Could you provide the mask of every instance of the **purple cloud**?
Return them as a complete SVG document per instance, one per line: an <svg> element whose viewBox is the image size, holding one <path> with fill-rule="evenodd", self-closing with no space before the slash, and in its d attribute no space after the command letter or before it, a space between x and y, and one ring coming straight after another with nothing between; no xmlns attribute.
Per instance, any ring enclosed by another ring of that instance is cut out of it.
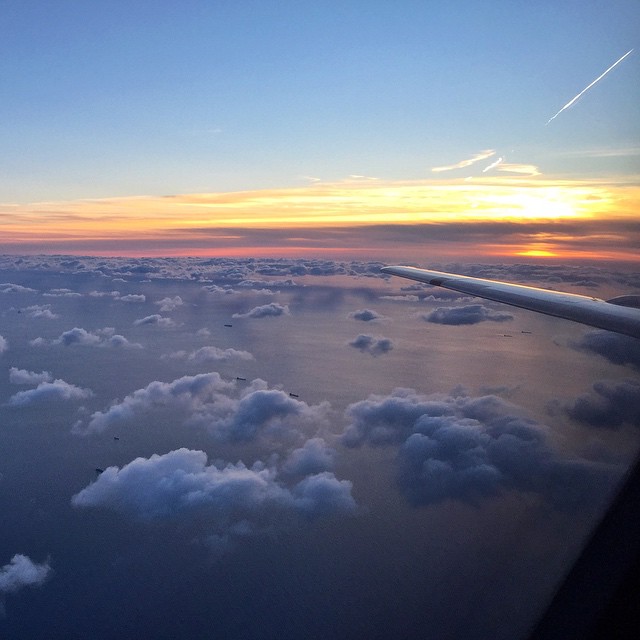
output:
<svg viewBox="0 0 640 640"><path fill-rule="evenodd" d="M546 427L527 418L513 405L495 396L468 397L462 394L425 396L411 389L396 389L388 396L371 395L367 400L349 405L346 414L350 422L341 439L346 446L357 447L367 443L373 446L398 446L397 469L399 487L410 503L417 506L453 500L475 504L481 499L511 491L535 494L560 507L575 507L606 490L619 471L614 467L577 457L564 457L553 449Z"/></svg>
<svg viewBox="0 0 640 640"><path fill-rule="evenodd" d="M429 313L420 315L424 320L431 323L450 325L471 325L486 321L502 322L514 319L511 314L504 312L496 312L480 304L474 304L460 307L440 307Z"/></svg>
<svg viewBox="0 0 640 640"><path fill-rule="evenodd" d="M255 318L276 317L284 315L290 315L290 313L288 305L282 305L278 303L271 303L263 305L257 306L245 313L236 313L231 317L238 318Z"/></svg>
<svg viewBox="0 0 640 640"><path fill-rule="evenodd" d="M347 343L350 346L359 350L364 353L368 353L374 357L380 355L387 353L393 349L393 343L389 338L381 337L376 337L365 334L360 334L353 340Z"/></svg>

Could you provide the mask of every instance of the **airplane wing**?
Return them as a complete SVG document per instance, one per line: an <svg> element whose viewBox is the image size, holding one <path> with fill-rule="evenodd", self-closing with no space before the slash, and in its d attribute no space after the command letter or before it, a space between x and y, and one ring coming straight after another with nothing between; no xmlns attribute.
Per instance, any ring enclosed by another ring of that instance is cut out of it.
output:
<svg viewBox="0 0 640 640"><path fill-rule="evenodd" d="M637 296L625 296L608 301L593 297L560 292L533 287L430 270L406 266L388 266L381 269L383 273L394 275L429 284L439 286L459 292L570 320L634 337L640 339L640 308L632 306L638 302Z"/></svg>

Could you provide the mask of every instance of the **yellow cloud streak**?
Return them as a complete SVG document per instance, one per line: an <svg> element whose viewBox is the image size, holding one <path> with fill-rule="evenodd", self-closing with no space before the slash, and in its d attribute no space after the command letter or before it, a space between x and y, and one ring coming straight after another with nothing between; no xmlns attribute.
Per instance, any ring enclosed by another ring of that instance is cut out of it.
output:
<svg viewBox="0 0 640 640"><path fill-rule="evenodd" d="M640 187L636 185L583 181L516 178L484 177L468 181L435 181L314 184L307 187L224 193L190 194L165 197L147 196L16 205L0 205L0 233L6 242L20 242L36 239L114 239L144 232L146 238L189 233L190 229L208 228L214 230L245 228L309 228L431 223L501 221L524 222L572 219L617 218L638 218Z"/></svg>

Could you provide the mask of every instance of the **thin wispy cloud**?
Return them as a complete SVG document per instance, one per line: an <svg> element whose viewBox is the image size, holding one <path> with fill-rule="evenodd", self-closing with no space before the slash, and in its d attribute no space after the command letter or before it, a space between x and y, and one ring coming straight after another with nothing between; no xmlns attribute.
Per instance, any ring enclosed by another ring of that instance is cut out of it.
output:
<svg viewBox="0 0 640 640"><path fill-rule="evenodd" d="M454 164L434 167L430 171L437 173L449 171L467 167L481 161L489 158L495 155L497 151L490 149L479 152L470 158L468 158L460 161Z"/></svg>

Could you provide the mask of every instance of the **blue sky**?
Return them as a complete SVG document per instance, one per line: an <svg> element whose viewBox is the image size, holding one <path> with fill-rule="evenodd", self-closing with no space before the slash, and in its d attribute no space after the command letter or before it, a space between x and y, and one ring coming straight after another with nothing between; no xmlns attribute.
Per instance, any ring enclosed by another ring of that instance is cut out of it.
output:
<svg viewBox="0 0 640 640"><path fill-rule="evenodd" d="M0 67L5 89L0 111L3 123L0 201L10 202L255 189L305 185L304 175L330 181L356 174L403 181L431 177L431 169L491 147L515 162L535 162L552 174L638 174L637 155L595 160L585 153L638 146L640 135L637 113L639 95L637 54L632 55L551 126L543 126L549 117L626 51L636 46L640 14L638 2L403 2L392 5L386 2L93 2L3 2Z"/></svg>

